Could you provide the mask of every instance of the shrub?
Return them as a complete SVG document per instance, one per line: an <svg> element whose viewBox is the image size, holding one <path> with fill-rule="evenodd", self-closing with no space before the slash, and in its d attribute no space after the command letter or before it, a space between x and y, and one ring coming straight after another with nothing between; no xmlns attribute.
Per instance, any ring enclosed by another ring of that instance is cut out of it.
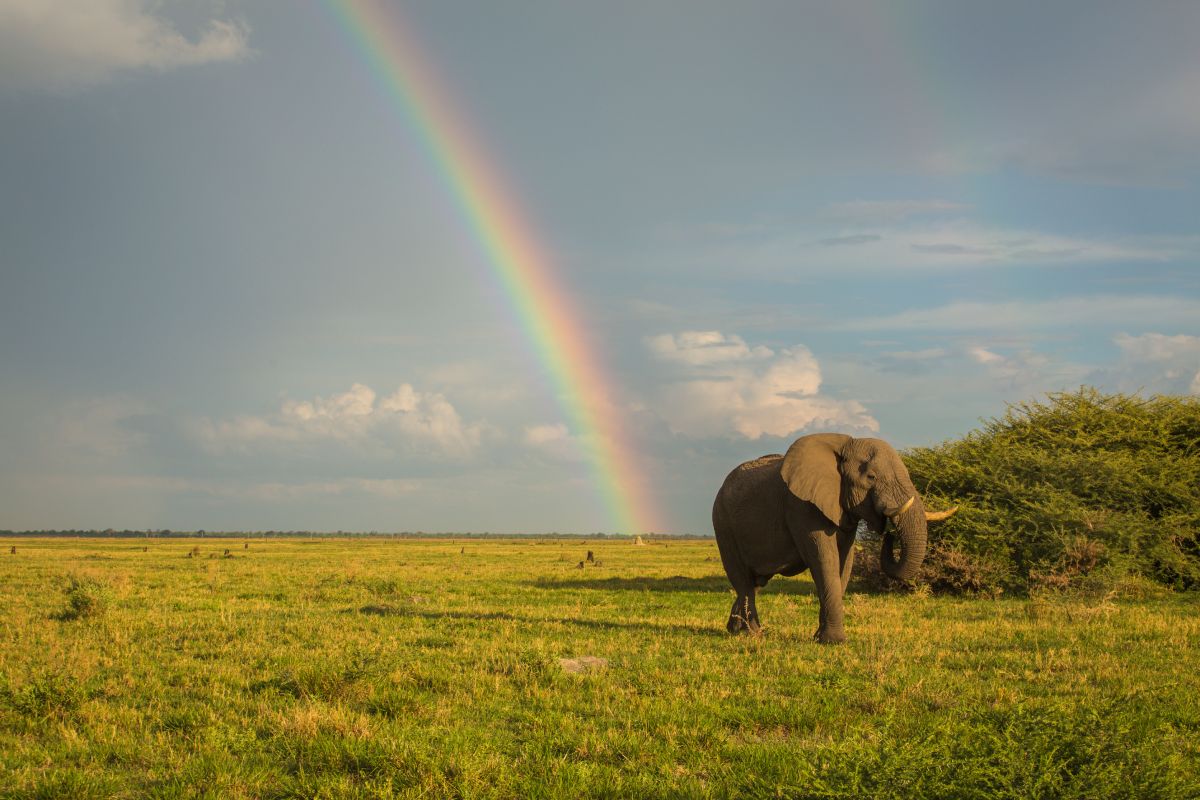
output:
<svg viewBox="0 0 1200 800"><path fill-rule="evenodd" d="M90 579L71 576L64 591L67 598L67 607L54 616L58 620L67 621L100 616L107 608L110 598L109 590L97 581Z"/></svg>
<svg viewBox="0 0 1200 800"><path fill-rule="evenodd" d="M81 705L96 693L93 689L86 685L75 677L62 672L47 671L32 675L24 685L15 688L7 684L0 688L0 699L17 712L29 719L64 719L76 713Z"/></svg>
<svg viewBox="0 0 1200 800"><path fill-rule="evenodd" d="M911 582L906 583L887 577L879 567L880 555L878 538L868 537L856 553L853 571L856 587L870 591L907 591L926 585L933 593L993 597L1003 593L1006 582L1006 570L989 557L974 554L945 543L937 542L931 545L919 573Z"/></svg>
<svg viewBox="0 0 1200 800"><path fill-rule="evenodd" d="M959 513L946 522L930 525L930 571L944 576L949 572L965 576L981 564L997 585L1022 592L1034 588L1071 588L1103 579L1119 583L1146 579L1177 589L1200 588L1200 398L1106 394L1085 386L1077 392L1052 394L1042 401L1017 404L965 437L930 448L917 448L902 454L913 479L931 509L959 505ZM955 579L945 578L945 590L954 591ZM960 580L966 587L974 582L969 576Z"/></svg>

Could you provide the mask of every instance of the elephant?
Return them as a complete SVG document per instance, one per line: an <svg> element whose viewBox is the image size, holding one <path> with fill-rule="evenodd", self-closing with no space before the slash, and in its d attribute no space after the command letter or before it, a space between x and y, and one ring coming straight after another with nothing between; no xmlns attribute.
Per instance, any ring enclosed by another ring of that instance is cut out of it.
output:
<svg viewBox="0 0 1200 800"><path fill-rule="evenodd" d="M901 458L893 448L881 439L853 437L836 433L818 433L797 438L784 455L767 455L740 465L727 476L716 497L713 509L714 531L723 566L736 595L727 624L730 633L760 632L754 595L775 575L794 576L809 568L820 606L819 625L813 638L822 643L845 642L843 596L851 574L854 542L860 520L882 537L881 567L888 576L906 581L916 576L925 556L928 520L945 519L958 509L932 514L926 511ZM897 533L903 550L898 561L892 551ZM885 528L891 519L895 533Z"/></svg>

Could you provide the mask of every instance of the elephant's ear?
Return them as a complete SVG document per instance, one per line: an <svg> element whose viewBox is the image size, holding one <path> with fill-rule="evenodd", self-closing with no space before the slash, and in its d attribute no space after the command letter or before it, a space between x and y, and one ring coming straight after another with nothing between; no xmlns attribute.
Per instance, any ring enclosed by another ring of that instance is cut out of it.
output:
<svg viewBox="0 0 1200 800"><path fill-rule="evenodd" d="M841 504L841 489L842 477L839 467L839 453L846 444L851 441L851 437L843 434L824 433L805 436L798 439L790 446L782 462L781 473L792 494L798 498L812 503L833 523L840 526L846 513Z"/></svg>

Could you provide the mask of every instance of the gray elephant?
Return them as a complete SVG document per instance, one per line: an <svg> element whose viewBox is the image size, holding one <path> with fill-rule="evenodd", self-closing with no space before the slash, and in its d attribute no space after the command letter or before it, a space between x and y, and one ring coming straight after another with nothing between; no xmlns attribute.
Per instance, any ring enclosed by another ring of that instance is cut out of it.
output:
<svg viewBox="0 0 1200 800"><path fill-rule="evenodd" d="M754 594L776 574L793 576L809 568L820 605L819 626L814 638L823 643L844 642L843 595L851 574L854 542L859 520L883 536L881 567L888 576L903 580L914 578L922 563L927 543L927 520L944 519L956 511L928 514L897 451L882 440L825 433L799 437L784 455L768 455L740 465L727 476L713 503L713 525L724 569L737 595L726 627L732 633L759 630ZM895 535L884 528L891 519L903 548L898 562L893 553Z"/></svg>

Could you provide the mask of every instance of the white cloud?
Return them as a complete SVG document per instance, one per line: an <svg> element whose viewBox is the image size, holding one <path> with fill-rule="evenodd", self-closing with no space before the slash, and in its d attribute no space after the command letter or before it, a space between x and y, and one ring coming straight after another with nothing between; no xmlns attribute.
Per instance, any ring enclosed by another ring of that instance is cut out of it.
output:
<svg viewBox="0 0 1200 800"><path fill-rule="evenodd" d="M980 346L974 346L967 349L967 355L978 364L982 365L998 387L1006 389L1034 389L1054 374L1049 357L1026 348L1008 356Z"/></svg>
<svg viewBox="0 0 1200 800"><path fill-rule="evenodd" d="M248 29L244 23L211 18L194 39L187 38L157 12L158 4L142 0L0 0L0 84L66 89L104 82L118 72L141 69L163 69L240 59L248 54Z"/></svg>
<svg viewBox="0 0 1200 800"><path fill-rule="evenodd" d="M531 445L538 446L557 443L567 440L569 436L568 429L564 423L529 426L525 430L525 441Z"/></svg>
<svg viewBox="0 0 1200 800"><path fill-rule="evenodd" d="M421 392L404 383L393 393L377 401L376 392L366 385L356 383L346 392L308 401L284 401L278 414L263 416L242 416L224 421L201 420L192 427L193 433L208 449L218 452L230 449L245 450L257 444L322 442L339 442L362 449L398 452L415 450L443 456L462 457L471 454L479 445L483 431L483 424L466 424L451 403L442 394Z"/></svg>
<svg viewBox="0 0 1200 800"><path fill-rule="evenodd" d="M647 338L646 346L660 360L681 365L684 374L659 386L653 402L654 409L667 423L673 432L695 437L736 436L755 439L766 436L786 436L806 428L819 427L878 431L878 424L860 403L852 400L841 401L819 394L821 375L817 360L803 344L774 351L763 346L749 347L741 338L714 331L690 331Z"/></svg>
<svg viewBox="0 0 1200 800"><path fill-rule="evenodd" d="M375 392L363 384L354 384L348 392L331 396L329 399L318 398L312 402L285 401L282 411L284 417L306 422L317 420L339 420L370 415L374 410ZM412 388L404 384L397 393L398 398L390 398L387 410L402 411L412 411L415 407L415 400L410 399Z"/></svg>
<svg viewBox="0 0 1200 800"><path fill-rule="evenodd" d="M979 346L968 348L968 354L978 363L986 365L1004 363L1005 357Z"/></svg>
<svg viewBox="0 0 1200 800"><path fill-rule="evenodd" d="M1166 335L1158 333L1148 333L1138 336L1133 336L1120 332L1112 339L1124 355L1136 360L1163 363L1174 362L1182 358L1200 362L1200 337L1188 335Z"/></svg>
<svg viewBox="0 0 1200 800"><path fill-rule="evenodd" d="M1122 391L1133 391L1141 389L1151 392L1181 394L1200 394L1200 337L1189 335L1167 335L1159 333L1148 333L1136 336L1121 333L1112 338L1121 355L1112 367L1096 372L1095 378L1112 384Z"/></svg>
<svg viewBox="0 0 1200 800"><path fill-rule="evenodd" d="M571 434L565 424L561 423L530 425L524 429L523 442L529 448L556 461L573 463L582 461L590 450L587 438Z"/></svg>
<svg viewBox="0 0 1200 800"><path fill-rule="evenodd" d="M768 358L773 354L770 349L760 346L751 349L741 337L735 335L727 336L717 331L685 331L678 334L669 333L647 337L645 341L648 348L660 360L696 366L754 359Z"/></svg>

